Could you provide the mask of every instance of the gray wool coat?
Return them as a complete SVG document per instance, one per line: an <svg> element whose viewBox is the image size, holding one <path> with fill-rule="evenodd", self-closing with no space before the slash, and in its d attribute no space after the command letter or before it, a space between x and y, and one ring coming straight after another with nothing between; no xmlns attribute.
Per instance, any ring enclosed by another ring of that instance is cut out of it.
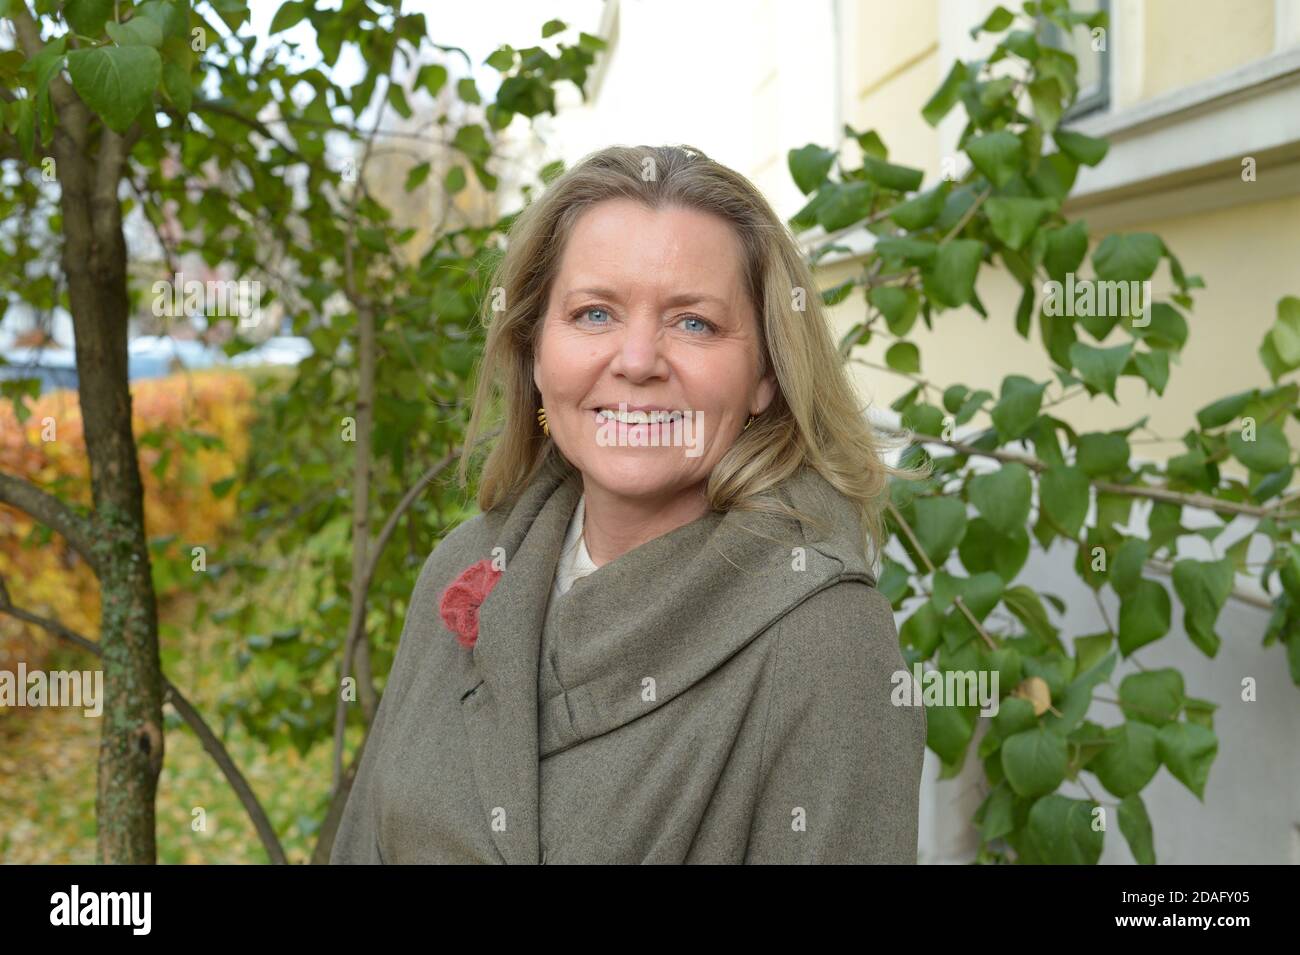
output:
<svg viewBox="0 0 1300 955"><path fill-rule="evenodd" d="M559 551L582 489L578 474L546 466L512 506L477 516L454 529L428 557L414 589L397 654L333 846L330 863L916 863L919 786L926 735L924 708L891 705L892 675L905 669L891 608L865 563L852 504L809 468L770 492L828 519L830 532L767 514L713 512L627 552L574 584L547 612ZM441 592L469 565L494 555L505 560L504 573L481 607L475 647L463 649L439 617Z"/></svg>

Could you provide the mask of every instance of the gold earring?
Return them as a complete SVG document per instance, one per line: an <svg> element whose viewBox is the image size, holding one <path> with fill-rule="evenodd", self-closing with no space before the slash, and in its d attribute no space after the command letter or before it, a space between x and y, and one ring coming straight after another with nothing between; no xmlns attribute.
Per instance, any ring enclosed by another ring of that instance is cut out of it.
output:
<svg viewBox="0 0 1300 955"><path fill-rule="evenodd" d="M749 417L747 422L743 430L747 430L753 422L755 420L755 416L751 414Z"/></svg>
<svg viewBox="0 0 1300 955"><path fill-rule="evenodd" d="M537 413L537 419L545 436L549 436L549 430L545 408L543 407L539 407Z"/></svg>

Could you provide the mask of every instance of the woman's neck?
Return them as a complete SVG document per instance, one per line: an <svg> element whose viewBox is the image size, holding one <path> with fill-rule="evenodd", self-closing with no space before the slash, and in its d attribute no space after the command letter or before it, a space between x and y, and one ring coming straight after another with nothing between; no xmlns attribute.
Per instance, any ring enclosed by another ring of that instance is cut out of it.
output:
<svg viewBox="0 0 1300 955"><path fill-rule="evenodd" d="M665 497L631 498L612 494L584 482L584 499L583 536L590 559L598 567L647 542L703 517L709 511L704 482L686 491L673 492Z"/></svg>

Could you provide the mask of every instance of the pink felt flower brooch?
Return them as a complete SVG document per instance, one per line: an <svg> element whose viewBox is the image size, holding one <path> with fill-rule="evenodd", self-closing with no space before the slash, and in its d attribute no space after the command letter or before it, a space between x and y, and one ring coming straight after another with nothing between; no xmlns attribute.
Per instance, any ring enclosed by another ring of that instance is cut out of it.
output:
<svg viewBox="0 0 1300 955"><path fill-rule="evenodd" d="M502 572L494 568L490 559L484 559L470 566L457 577L443 592L440 603L440 615L446 627L456 635L458 643L466 649L473 648L478 636L480 606L502 577Z"/></svg>

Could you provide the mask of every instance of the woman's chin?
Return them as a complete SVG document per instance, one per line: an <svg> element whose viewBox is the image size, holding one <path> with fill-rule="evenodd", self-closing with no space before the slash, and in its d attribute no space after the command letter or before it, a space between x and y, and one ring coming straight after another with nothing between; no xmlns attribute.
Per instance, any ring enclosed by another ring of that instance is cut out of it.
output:
<svg viewBox="0 0 1300 955"><path fill-rule="evenodd" d="M651 453L643 455L628 455L625 449L608 449L623 452L616 456L622 460L606 460L598 462L582 462L580 467L587 482L595 484L609 493L625 497L653 497L678 491L694 482L684 473L683 462L675 456L673 460L653 460L674 453L680 456L680 449L646 449Z"/></svg>

